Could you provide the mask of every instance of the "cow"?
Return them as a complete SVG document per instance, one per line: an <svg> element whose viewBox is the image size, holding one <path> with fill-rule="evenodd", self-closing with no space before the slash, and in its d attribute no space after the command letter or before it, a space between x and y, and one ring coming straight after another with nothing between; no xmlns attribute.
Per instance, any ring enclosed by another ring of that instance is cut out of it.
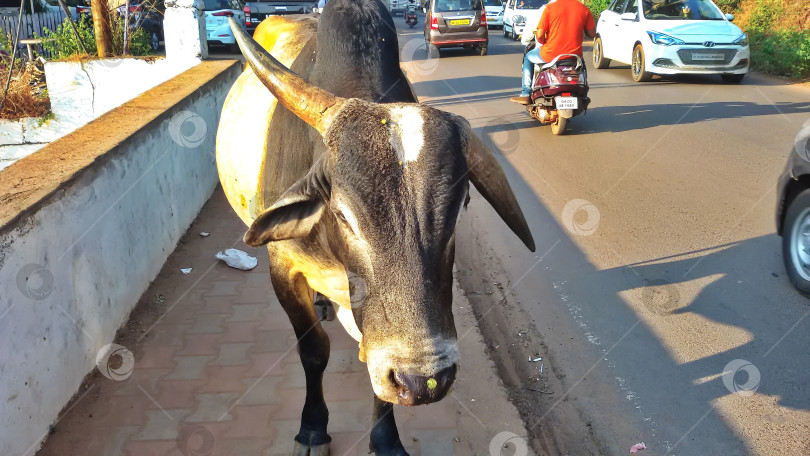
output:
<svg viewBox="0 0 810 456"><path fill-rule="evenodd" d="M456 378L458 358L457 337L451 308L456 221L469 200L470 181L523 243L534 252L534 239L499 163L464 118L420 104L399 65L398 39L392 18L380 0L330 0L320 20L310 17L272 17L262 22L251 39L234 21L230 23L248 66L231 89L224 104L217 139L217 163L221 183L231 206L249 227L243 239L248 246L267 246L272 287L294 330L306 381L306 396L294 450L295 455L327 455L329 450L328 415L321 383L331 347L315 305L316 293L334 303L340 323L358 343L360 360L366 363L374 395L370 450L379 455L407 455L400 440L392 412L394 404L411 406L435 402L444 398Z"/></svg>

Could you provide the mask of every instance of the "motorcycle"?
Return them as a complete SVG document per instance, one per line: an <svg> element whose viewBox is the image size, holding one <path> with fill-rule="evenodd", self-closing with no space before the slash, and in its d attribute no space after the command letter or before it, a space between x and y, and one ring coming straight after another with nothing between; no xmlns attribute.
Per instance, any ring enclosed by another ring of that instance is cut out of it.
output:
<svg viewBox="0 0 810 456"><path fill-rule="evenodd" d="M569 119L587 110L590 100L587 95L589 90L585 66L582 58L574 54L564 54L558 56L549 63L535 65L534 80L530 97L531 102L525 106L530 115L544 124L551 124L552 133L556 135L563 134Z"/></svg>
<svg viewBox="0 0 810 456"><path fill-rule="evenodd" d="M406 24L408 24L412 29L417 23L416 6L409 6L404 14Z"/></svg>

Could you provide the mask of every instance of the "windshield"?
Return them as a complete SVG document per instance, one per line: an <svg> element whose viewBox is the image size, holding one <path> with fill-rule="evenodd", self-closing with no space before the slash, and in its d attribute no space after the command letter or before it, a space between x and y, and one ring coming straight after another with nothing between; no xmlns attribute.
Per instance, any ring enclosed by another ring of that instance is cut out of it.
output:
<svg viewBox="0 0 810 456"><path fill-rule="evenodd" d="M517 0L515 9L538 9L542 7L542 6L546 4L546 0Z"/></svg>
<svg viewBox="0 0 810 456"><path fill-rule="evenodd" d="M204 11L213 11L226 9L235 10L242 10L244 6L243 5L240 0L204 0Z"/></svg>
<svg viewBox="0 0 810 456"><path fill-rule="evenodd" d="M493 7L500 7L503 5L502 4L501 0L484 0L484 5L486 6Z"/></svg>
<svg viewBox="0 0 810 456"><path fill-rule="evenodd" d="M458 11L481 10L481 0L436 0L435 7L435 12L453 12Z"/></svg>
<svg viewBox="0 0 810 456"><path fill-rule="evenodd" d="M642 0L644 17L651 20L724 20L723 16L719 10L711 0Z"/></svg>

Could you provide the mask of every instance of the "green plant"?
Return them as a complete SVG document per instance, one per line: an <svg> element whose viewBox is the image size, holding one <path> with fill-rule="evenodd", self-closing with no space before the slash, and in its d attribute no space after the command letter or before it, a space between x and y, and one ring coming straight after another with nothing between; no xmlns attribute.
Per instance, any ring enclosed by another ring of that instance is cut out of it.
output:
<svg viewBox="0 0 810 456"><path fill-rule="evenodd" d="M75 24L79 37L77 37L67 19L54 30L44 29L44 35L42 45L43 50L53 59L65 59L73 55L83 54L82 48L80 43L83 43L88 53L95 54L96 48L92 20L89 15L81 15L79 19Z"/></svg>
<svg viewBox="0 0 810 456"><path fill-rule="evenodd" d="M810 31L804 30L773 31L767 32L749 29L748 33L751 50L751 57L753 68L769 73L787 76L795 78L810 78Z"/></svg>
<svg viewBox="0 0 810 456"><path fill-rule="evenodd" d="M83 54L79 40L67 20L53 31L46 29L42 45L44 51L50 55L52 59L65 59L75 55ZM152 53L148 34L141 28L131 29L127 38L129 42L129 55L148 55ZM97 51L92 20L89 15L83 15L76 23L77 31L89 54L94 55ZM114 13L110 18L111 38L114 55L122 55L123 50L125 23L124 18Z"/></svg>
<svg viewBox="0 0 810 456"><path fill-rule="evenodd" d="M738 10L743 0L715 0L714 3L725 13L731 13Z"/></svg>
<svg viewBox="0 0 810 456"><path fill-rule="evenodd" d="M611 2L611 0L585 0L584 4L589 8L595 20L598 20L599 14L603 11L607 9Z"/></svg>

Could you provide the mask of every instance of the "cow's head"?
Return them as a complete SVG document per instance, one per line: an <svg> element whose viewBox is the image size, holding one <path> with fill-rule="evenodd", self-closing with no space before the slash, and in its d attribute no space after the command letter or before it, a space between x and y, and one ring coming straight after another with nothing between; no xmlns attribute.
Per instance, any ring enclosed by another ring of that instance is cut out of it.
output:
<svg viewBox="0 0 810 456"><path fill-rule="evenodd" d="M258 246L277 241L326 235L330 247L354 285L362 287L361 300L351 301L351 312L361 337L361 359L367 362L374 392L382 400L407 405L430 403L445 397L455 377L458 357L457 340L451 307L453 282L454 236L456 221L467 198L469 179L532 252L535 242L499 164L463 118L419 104L381 104L337 97L305 81L281 65L235 24L231 26L253 71L284 106L321 133L328 152L314 163L308 174L287 190L275 204L256 219L244 237L247 245Z"/></svg>

